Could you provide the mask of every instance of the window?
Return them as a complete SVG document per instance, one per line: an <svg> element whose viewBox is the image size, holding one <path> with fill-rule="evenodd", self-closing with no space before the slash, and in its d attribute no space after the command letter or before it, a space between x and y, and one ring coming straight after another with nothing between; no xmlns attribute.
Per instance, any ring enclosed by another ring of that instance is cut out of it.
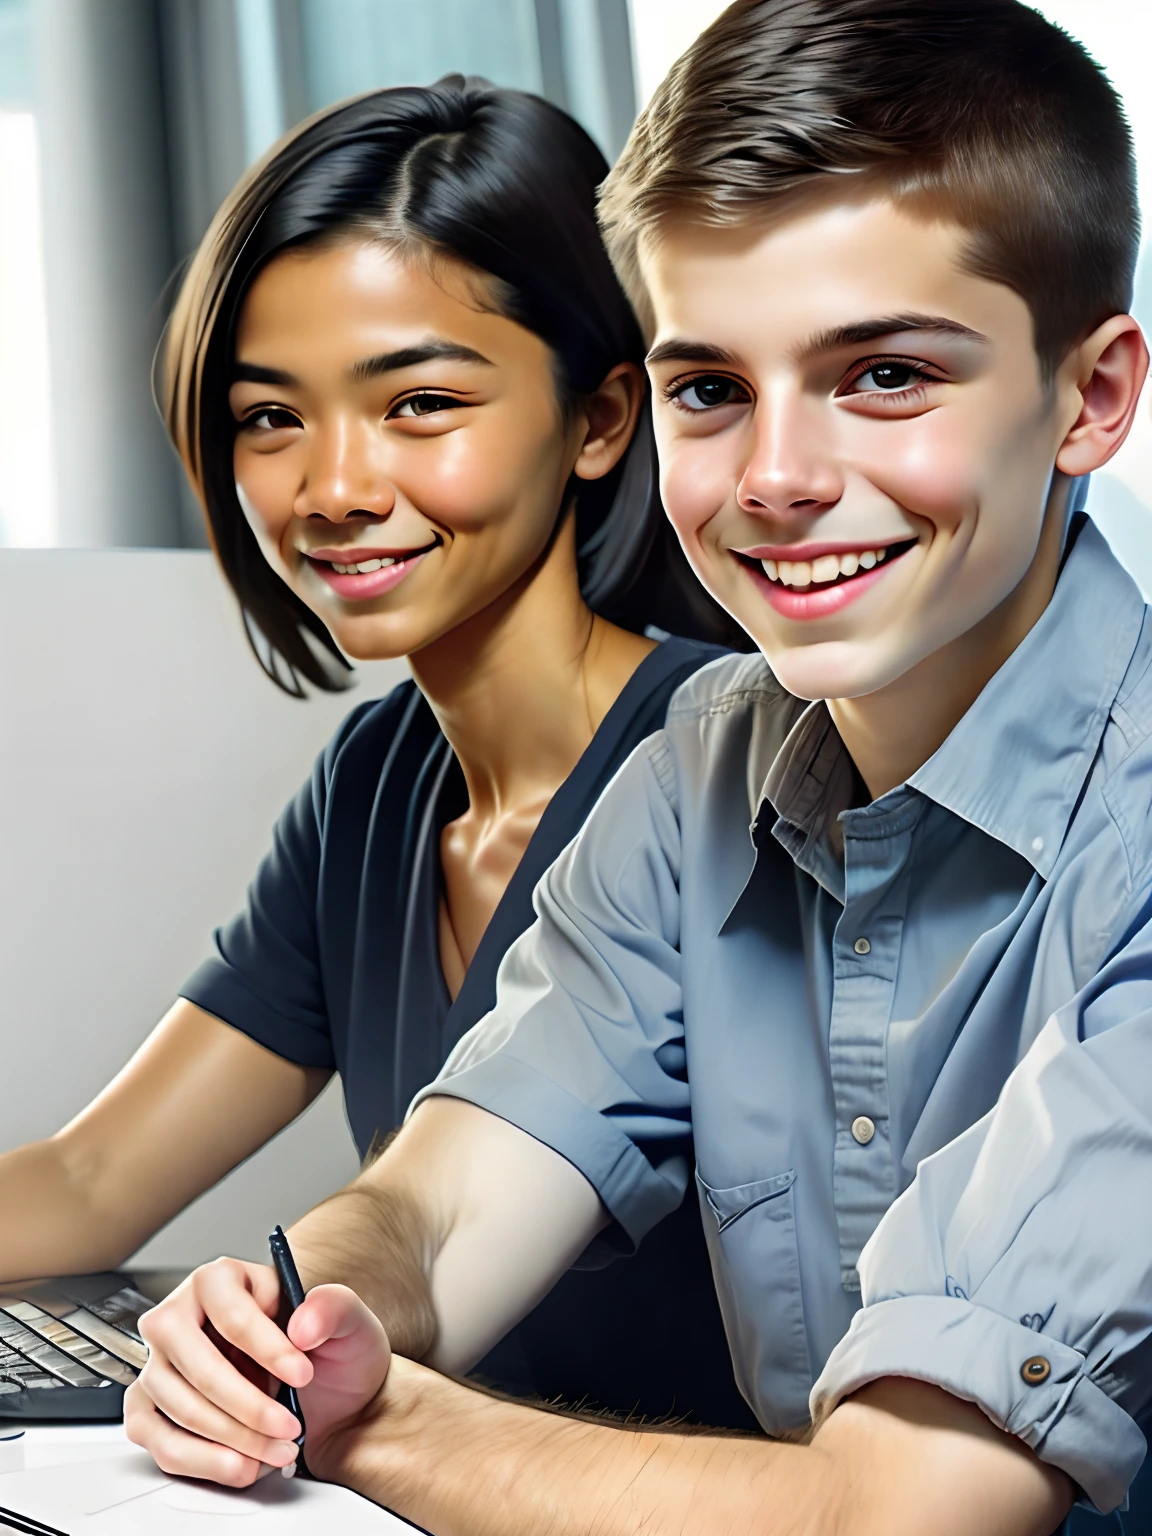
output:
<svg viewBox="0 0 1152 1536"><path fill-rule="evenodd" d="M39 163L36 122L32 109L32 49L30 0L0 0L0 544L40 546L54 541L53 477L51 451L47 321L45 303Z"/></svg>
<svg viewBox="0 0 1152 1536"><path fill-rule="evenodd" d="M635 101L627 0L439 0L428 6L397 0L155 0L139 4L62 6L46 0L0 0L0 544L125 545L203 544L204 534L149 397L150 368L173 274L196 245L216 208L246 167L289 126L332 101L373 87L432 81L449 72L484 75L503 85L539 92L572 111L611 158L618 152L634 117Z"/></svg>
<svg viewBox="0 0 1152 1536"><path fill-rule="evenodd" d="M1034 8L1084 43L1105 70L1122 97L1135 140L1144 228L1133 310L1148 336L1152 336L1152 102L1147 83L1147 61L1152 54L1152 10L1125 0L1036 0ZM1152 387L1147 385L1129 439L1105 469L1094 475L1088 508L1120 558L1136 578L1147 598L1152 598Z"/></svg>

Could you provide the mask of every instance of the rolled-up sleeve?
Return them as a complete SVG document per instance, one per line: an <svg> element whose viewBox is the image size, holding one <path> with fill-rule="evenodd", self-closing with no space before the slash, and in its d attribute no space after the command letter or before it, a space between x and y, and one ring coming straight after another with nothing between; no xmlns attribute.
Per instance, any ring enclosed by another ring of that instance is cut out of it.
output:
<svg viewBox="0 0 1152 1536"><path fill-rule="evenodd" d="M1119 1507L1146 1451L1142 1429L1152 1396L1152 941L1145 926L1078 997L1051 1018L1006 1083L996 1107L964 1134L919 1165L915 1179L879 1224L860 1261L863 1306L812 1389L811 1412L819 1419L850 1393L883 1376L904 1376L928 1381L980 1406L996 1424L1025 1441L1041 1459L1063 1469L1101 1513Z"/></svg>
<svg viewBox="0 0 1152 1536"><path fill-rule="evenodd" d="M679 835L672 764L660 735L641 744L609 785L579 834L537 885L533 900L537 920L508 951L498 973L496 1007L461 1040L437 1079L415 1098L412 1110L430 1095L448 1095L471 1101L523 1129L570 1160L596 1188L616 1225L606 1235L609 1248L628 1250L684 1197L691 1114L685 1066L679 947ZM589 1250L592 1263L607 1255Z"/></svg>

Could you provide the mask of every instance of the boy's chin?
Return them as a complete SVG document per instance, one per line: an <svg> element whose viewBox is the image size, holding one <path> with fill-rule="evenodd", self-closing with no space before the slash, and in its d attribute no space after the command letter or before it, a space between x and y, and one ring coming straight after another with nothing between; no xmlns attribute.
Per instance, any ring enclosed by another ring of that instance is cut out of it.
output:
<svg viewBox="0 0 1152 1536"><path fill-rule="evenodd" d="M808 647L785 648L757 643L778 682L795 697L811 701L859 698L878 691L893 682L909 668L892 656L880 654L879 649L843 642L828 642Z"/></svg>

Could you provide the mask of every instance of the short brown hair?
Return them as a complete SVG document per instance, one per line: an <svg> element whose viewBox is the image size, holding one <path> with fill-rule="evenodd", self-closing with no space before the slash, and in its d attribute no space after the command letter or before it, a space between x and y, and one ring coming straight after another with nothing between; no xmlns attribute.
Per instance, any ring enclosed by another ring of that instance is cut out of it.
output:
<svg viewBox="0 0 1152 1536"><path fill-rule="evenodd" d="M951 218L971 234L964 257L967 270L1010 287L1030 306L1041 369L1049 376L1070 347L1106 318L1129 308L1140 234L1131 134L1115 90L1081 45L1018 0L736 0L673 67L637 124L603 191L601 217L610 252L642 318L649 318L638 266L638 247L672 216L715 227L742 223L786 194L829 183L833 174L862 173L900 202L918 203Z"/></svg>

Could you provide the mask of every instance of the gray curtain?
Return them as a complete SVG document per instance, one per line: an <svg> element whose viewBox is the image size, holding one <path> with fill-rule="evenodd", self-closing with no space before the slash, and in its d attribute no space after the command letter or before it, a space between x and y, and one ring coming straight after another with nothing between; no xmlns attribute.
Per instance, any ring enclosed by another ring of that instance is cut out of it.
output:
<svg viewBox="0 0 1152 1536"><path fill-rule="evenodd" d="M636 111L626 0L440 0L422 7L407 0L25 0L32 5L36 110L41 148L54 450L60 542L74 546L202 545L200 520L154 410L150 393L150 364L178 272L241 171L289 126L335 99L376 86L431 81L452 70L486 75L498 83L542 93L574 113L613 159Z"/></svg>

